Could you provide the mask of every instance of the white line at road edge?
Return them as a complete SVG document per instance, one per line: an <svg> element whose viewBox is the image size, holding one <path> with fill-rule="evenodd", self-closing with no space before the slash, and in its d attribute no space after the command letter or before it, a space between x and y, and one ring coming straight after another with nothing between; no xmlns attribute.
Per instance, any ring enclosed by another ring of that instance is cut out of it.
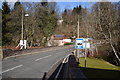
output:
<svg viewBox="0 0 120 80"><path fill-rule="evenodd" d="M70 55L69 53L64 59L63 61L57 74L55 77L55 79L57 79L59 74L60 74L60 72L63 66L63 63L65 63L65 61Z"/></svg>
<svg viewBox="0 0 120 80"><path fill-rule="evenodd" d="M48 71L50 71L53 67L54 65L58 63L58 62L62 60L62 58L58 60L53 64L52 65L49 69Z"/></svg>
<svg viewBox="0 0 120 80"><path fill-rule="evenodd" d="M19 66L13 67L13 68L6 70L1 73L4 73L10 71L23 66L23 65L18 65ZM0 74L2 74L0 73Z"/></svg>
<svg viewBox="0 0 120 80"><path fill-rule="evenodd" d="M36 59L35 61L36 61L46 58L52 56L50 55L40 58Z"/></svg>

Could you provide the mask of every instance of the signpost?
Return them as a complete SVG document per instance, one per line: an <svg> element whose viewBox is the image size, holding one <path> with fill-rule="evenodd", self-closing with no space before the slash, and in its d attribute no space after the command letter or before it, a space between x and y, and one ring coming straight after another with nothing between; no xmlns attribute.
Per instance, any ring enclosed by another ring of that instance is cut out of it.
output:
<svg viewBox="0 0 120 80"><path fill-rule="evenodd" d="M84 42L84 39L82 38L76 38L75 47L77 49L84 49L84 44L83 46Z"/></svg>
<svg viewBox="0 0 120 80"><path fill-rule="evenodd" d="M91 45L92 38L76 38L75 44L75 48L78 49L88 49L92 46Z"/></svg>
<svg viewBox="0 0 120 80"><path fill-rule="evenodd" d="M86 50L90 48L92 46L90 45L92 41L92 38L76 38L75 44L75 48L78 50L79 49L85 49L85 55L84 54L85 58L85 68L86 66L86 57L87 53Z"/></svg>
<svg viewBox="0 0 120 80"><path fill-rule="evenodd" d="M16 48L20 47L20 49L24 49L22 48L26 49L27 47L27 40L20 40L20 41Z"/></svg>

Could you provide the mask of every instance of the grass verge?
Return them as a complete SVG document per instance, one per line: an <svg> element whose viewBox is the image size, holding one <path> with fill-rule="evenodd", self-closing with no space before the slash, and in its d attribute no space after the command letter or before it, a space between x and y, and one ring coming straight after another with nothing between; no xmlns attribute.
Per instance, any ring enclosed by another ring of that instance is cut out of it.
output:
<svg viewBox="0 0 120 80"><path fill-rule="evenodd" d="M87 66L85 69L84 64L84 58L79 58L79 63L81 64L78 65L87 78L93 80L94 79L98 79L102 78L106 80L107 79L111 79L109 80L114 79L118 79L120 76L119 77L120 71L120 66L115 66L101 59L93 58L87 58Z"/></svg>

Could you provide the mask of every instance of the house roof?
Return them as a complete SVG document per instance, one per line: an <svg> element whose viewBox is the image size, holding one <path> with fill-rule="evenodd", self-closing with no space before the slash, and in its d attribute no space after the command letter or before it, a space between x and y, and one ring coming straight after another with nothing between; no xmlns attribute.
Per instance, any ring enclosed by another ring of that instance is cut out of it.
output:
<svg viewBox="0 0 120 80"><path fill-rule="evenodd" d="M54 36L54 40L62 40L64 37L64 35L59 35L55 34Z"/></svg>
<svg viewBox="0 0 120 80"><path fill-rule="evenodd" d="M55 34L54 37L64 37L64 35L59 35Z"/></svg>

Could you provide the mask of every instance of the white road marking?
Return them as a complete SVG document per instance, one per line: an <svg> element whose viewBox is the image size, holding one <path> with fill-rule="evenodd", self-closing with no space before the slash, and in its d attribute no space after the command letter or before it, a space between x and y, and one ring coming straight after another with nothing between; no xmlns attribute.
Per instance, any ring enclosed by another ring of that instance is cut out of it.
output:
<svg viewBox="0 0 120 80"><path fill-rule="evenodd" d="M50 71L53 67L54 65L58 63L58 62L62 60L62 58L58 60L53 64L52 65L49 69L48 71Z"/></svg>
<svg viewBox="0 0 120 80"><path fill-rule="evenodd" d="M8 69L2 72L3 73L10 71L23 66L24 65L18 65L18 66Z"/></svg>
<svg viewBox="0 0 120 80"><path fill-rule="evenodd" d="M35 61L36 61L46 58L52 56L50 55L40 58L36 59Z"/></svg>
<svg viewBox="0 0 120 80"><path fill-rule="evenodd" d="M57 79L59 74L60 74L61 70L63 66L63 63L65 63L65 61L70 55L69 53L64 59L63 61L57 74L55 77L55 79Z"/></svg>

